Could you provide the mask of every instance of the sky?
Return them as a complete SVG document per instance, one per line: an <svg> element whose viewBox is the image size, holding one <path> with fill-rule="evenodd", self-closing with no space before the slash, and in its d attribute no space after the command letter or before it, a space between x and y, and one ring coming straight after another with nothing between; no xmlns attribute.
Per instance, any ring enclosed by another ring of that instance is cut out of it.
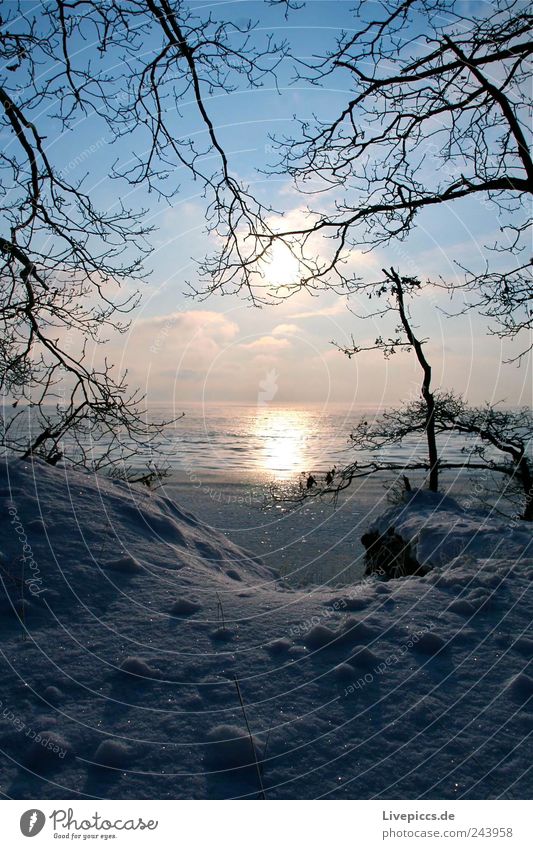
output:
<svg viewBox="0 0 533 849"><path fill-rule="evenodd" d="M153 403L255 403L265 391L273 404L320 404L389 405L417 395L421 376L412 354L400 353L386 361L378 351L348 359L331 343L348 344L352 334L360 344L368 344L386 329L382 321L360 318L370 310L365 298L346 301L334 293L322 292L317 298L303 292L275 307L255 308L240 298L214 296L202 303L187 296L187 282L197 282L197 261L214 247L205 227L205 204L199 187L185 172L179 175L180 191L170 204L157 200L139 187L125 198L130 204L147 207L146 222L155 226L149 275L128 333L106 340L105 355L122 370L127 369L130 383L140 385ZM301 222L306 200L297 194L286 177L267 177L259 171L273 160L269 136L294 131L294 113L303 118L332 116L346 100L348 79L335 80L324 90L292 80L290 65L281 74L278 89L269 84L258 90L240 90L205 100L226 151L232 172L251 186L261 199L282 210L290 221ZM434 369L434 386L458 391L474 403L501 401L511 405L531 403L531 368L504 363L515 349L488 332L486 320L473 312L453 317L462 305L440 289L430 289L412 305L413 319L421 337L430 339L425 349ZM394 266L425 278L457 278L457 261L482 259L500 224L495 211L479 200L464 201L423 214L410 239L372 252L353 251L349 263L364 280L378 279L382 266ZM259 34L273 31L278 39L286 37L297 57L311 57L333 45L336 37L354 27L350 1L314 0L285 20L281 10L268 8L263 2L191 3L203 13L211 8L236 21L259 19ZM50 149L71 177L87 172L86 185L104 205L116 202L116 185L106 179L106 167L118 156L129 155L126 139L118 151L99 124L87 117L83 129L86 148L73 150L69 136L49 140ZM183 106L180 119L184 134L201 132L193 104ZM279 253L270 272L274 281L293 260Z"/></svg>

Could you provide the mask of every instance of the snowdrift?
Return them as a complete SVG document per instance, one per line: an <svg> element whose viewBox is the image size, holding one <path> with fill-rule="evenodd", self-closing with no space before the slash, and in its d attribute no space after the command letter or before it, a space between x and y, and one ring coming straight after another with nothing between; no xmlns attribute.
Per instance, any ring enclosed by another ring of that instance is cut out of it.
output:
<svg viewBox="0 0 533 849"><path fill-rule="evenodd" d="M525 798L528 794L533 676L531 669L531 530L524 524L465 511L451 499L419 493L381 517L379 528L393 527L416 544L419 558L435 567L426 577L381 582L373 578L338 592L322 586L291 592L279 582L275 573L165 497L79 471L14 460L4 464L0 480L2 511L0 630L2 665L0 684L0 775L3 793L13 798L256 798L263 787L266 798Z"/></svg>

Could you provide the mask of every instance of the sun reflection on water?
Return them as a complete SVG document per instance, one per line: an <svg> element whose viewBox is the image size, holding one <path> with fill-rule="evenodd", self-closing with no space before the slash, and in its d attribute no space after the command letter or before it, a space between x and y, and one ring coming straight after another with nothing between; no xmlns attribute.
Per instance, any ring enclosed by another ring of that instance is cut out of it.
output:
<svg viewBox="0 0 533 849"><path fill-rule="evenodd" d="M281 479L286 478L303 471L306 465L308 442L310 436L309 419L302 411L286 411L278 409L269 409L258 412L255 422L255 435L261 446L260 462L264 471Z"/></svg>

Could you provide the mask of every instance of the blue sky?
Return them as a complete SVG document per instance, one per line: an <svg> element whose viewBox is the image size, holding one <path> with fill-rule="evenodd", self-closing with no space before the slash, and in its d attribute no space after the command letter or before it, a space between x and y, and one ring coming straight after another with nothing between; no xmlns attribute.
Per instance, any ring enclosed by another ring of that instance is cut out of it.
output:
<svg viewBox="0 0 533 849"><path fill-rule="evenodd" d="M276 374L276 403L353 403L363 406L394 403L417 392L420 376L411 355L399 354L387 362L376 352L348 360L331 345L331 341L347 342L351 334L363 343L386 331L382 324L356 318L337 295L324 292L314 299L304 292L275 308L255 309L236 297L214 297L201 303L185 297L186 281L196 279L196 261L214 246L205 229L205 205L198 186L184 170L171 175L181 186L171 205L140 188L123 195L130 205L147 209L146 221L158 228L152 239L155 250L149 262L151 272L129 334L109 341L105 350L122 369L128 367L131 381L141 383L152 401L193 401L255 403L260 383ZM206 97L206 103L228 155L232 171L250 185L261 199L286 212L290 221L300 220L306 200L293 191L287 177L266 177L259 172L273 160L268 134L290 134L294 129L294 113L301 119L333 116L346 99L349 78L335 78L325 90L292 81L291 63L280 74L278 91L268 83L260 90L240 90L224 96ZM430 338L427 349L434 366L435 384L464 393L475 403L499 399L515 404L531 402L531 370L501 363L515 350L487 332L486 320L471 312L459 318L446 318L444 311L456 312L462 301L450 302L444 292L430 289L412 310L421 336ZM354 252L353 265L364 279L375 279L383 265L399 267L422 277L457 276L455 261L481 261L500 224L496 214L479 200L469 200L423 214L413 235L403 243L370 253ZM267 32L290 41L294 55L310 57L333 47L335 38L354 26L350 0L314 0L285 20L282 11L260 2L190 3L200 13L210 9L235 21L259 20L258 40ZM111 206L125 187L106 178L108 165L118 156L124 160L144 143L142 132L113 146L104 127L90 115L75 131L83 134L85 147L73 146L74 133L47 141L56 163L74 177L87 172L86 185L102 205ZM203 131L193 104L184 105L177 125L184 136ZM365 300L352 302L355 312L367 309Z"/></svg>

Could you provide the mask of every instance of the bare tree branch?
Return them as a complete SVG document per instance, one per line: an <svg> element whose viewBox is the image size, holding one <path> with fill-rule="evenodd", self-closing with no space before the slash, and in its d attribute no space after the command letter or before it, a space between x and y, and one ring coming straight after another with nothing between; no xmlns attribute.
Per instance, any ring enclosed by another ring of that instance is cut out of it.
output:
<svg viewBox="0 0 533 849"><path fill-rule="evenodd" d="M273 238L283 241L302 263L298 281L269 295L272 302L303 289L357 292L362 284L344 264L351 248L382 246L406 237L417 224L425 210L478 197L499 216L501 233L486 270L469 269L463 285L472 295L471 302L492 320L496 333L507 338L526 334L531 328L531 261L529 256L530 206L533 189L533 165L530 150L532 16L527 6L518 0L497 0L471 12L457 0L381 0L376 3L357 2L353 11L355 32L344 33L332 52L300 62L299 79L315 86L336 85L350 90L346 103L334 118L300 121L300 133L274 140L280 156L271 173L292 177L295 189L312 199L319 196L321 205L309 209L308 220L294 229L280 225ZM203 265L205 292L245 289L267 301L258 272L272 237L259 227L252 233L244 264L227 239L221 252ZM317 238L323 239L323 250L316 247ZM530 337L523 348L530 349Z"/></svg>

